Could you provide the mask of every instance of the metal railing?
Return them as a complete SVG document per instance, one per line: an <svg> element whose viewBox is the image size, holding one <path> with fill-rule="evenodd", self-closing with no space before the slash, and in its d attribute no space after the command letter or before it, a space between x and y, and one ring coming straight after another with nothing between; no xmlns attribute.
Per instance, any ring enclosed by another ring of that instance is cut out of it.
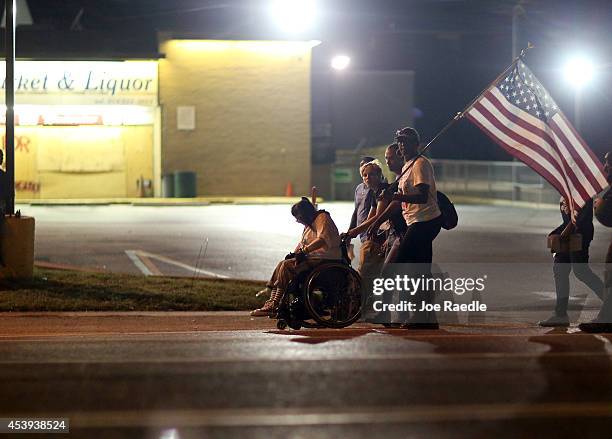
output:
<svg viewBox="0 0 612 439"><path fill-rule="evenodd" d="M560 196L556 189L522 162L453 160L433 159L434 168L438 189L452 195L459 195L480 198L509 200L519 202L530 202L540 204L558 204Z"/></svg>

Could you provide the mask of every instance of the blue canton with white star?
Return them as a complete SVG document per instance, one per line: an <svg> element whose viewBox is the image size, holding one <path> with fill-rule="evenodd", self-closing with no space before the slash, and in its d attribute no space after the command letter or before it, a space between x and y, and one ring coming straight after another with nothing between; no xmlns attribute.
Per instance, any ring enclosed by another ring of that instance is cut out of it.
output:
<svg viewBox="0 0 612 439"><path fill-rule="evenodd" d="M560 111L556 103L547 91L527 66L522 61L518 61L510 73L499 81L496 85L497 87L510 103L546 123L551 118Z"/></svg>

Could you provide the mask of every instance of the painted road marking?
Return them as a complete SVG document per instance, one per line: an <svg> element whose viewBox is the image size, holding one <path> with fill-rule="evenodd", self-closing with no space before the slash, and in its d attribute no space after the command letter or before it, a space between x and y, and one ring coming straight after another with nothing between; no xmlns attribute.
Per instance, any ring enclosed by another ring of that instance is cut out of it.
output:
<svg viewBox="0 0 612 439"><path fill-rule="evenodd" d="M163 274L151 260L150 258L139 253L138 252L138 257L142 262L153 274L154 275L159 276L163 276Z"/></svg>
<svg viewBox="0 0 612 439"><path fill-rule="evenodd" d="M163 273L155 266L151 260L152 259L187 270L195 274L200 274L211 277L220 278L229 278L228 276L201 269L161 255L139 250L125 250L126 254L135 265L145 276L158 275L163 275Z"/></svg>
<svg viewBox="0 0 612 439"><path fill-rule="evenodd" d="M137 251L133 250L125 250L125 253L134 264L145 276L149 276L154 274L149 270L149 269L140 259L137 254Z"/></svg>

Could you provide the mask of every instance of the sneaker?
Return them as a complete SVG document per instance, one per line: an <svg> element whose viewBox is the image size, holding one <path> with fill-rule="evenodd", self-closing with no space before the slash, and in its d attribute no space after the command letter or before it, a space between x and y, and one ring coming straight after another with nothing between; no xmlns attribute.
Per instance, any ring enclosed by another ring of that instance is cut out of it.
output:
<svg viewBox="0 0 612 439"><path fill-rule="evenodd" d="M250 315L256 317L265 317L273 315L276 313L277 304L276 302L272 300L267 300L262 307L251 312Z"/></svg>
<svg viewBox="0 0 612 439"><path fill-rule="evenodd" d="M268 296L268 297L271 295L272 289L268 287L265 288L256 293L255 297Z"/></svg>
<svg viewBox="0 0 612 439"><path fill-rule="evenodd" d="M612 333L612 322L607 322L599 321L596 319L592 321L579 324L578 327L582 332L591 333Z"/></svg>
<svg viewBox="0 0 612 439"><path fill-rule="evenodd" d="M563 316L557 315L556 314L543 321L538 321L538 325L544 327L570 327L569 317L567 315Z"/></svg>

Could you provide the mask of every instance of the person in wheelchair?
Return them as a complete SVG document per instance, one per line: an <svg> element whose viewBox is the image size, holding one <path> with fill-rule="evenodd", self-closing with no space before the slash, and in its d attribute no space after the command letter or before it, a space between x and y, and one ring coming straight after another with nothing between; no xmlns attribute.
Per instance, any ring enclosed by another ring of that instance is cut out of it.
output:
<svg viewBox="0 0 612 439"><path fill-rule="evenodd" d="M331 260L341 260L342 256L340 235L336 226L329 213L324 210L317 210L307 198L303 197L300 201L292 206L291 211L297 222L303 224L304 228L301 239L296 248L278 263L266 288L262 293L270 293L270 298L262 307L251 312L252 316L260 317L275 315L278 306L292 279L304 272L311 270L322 263Z"/></svg>

